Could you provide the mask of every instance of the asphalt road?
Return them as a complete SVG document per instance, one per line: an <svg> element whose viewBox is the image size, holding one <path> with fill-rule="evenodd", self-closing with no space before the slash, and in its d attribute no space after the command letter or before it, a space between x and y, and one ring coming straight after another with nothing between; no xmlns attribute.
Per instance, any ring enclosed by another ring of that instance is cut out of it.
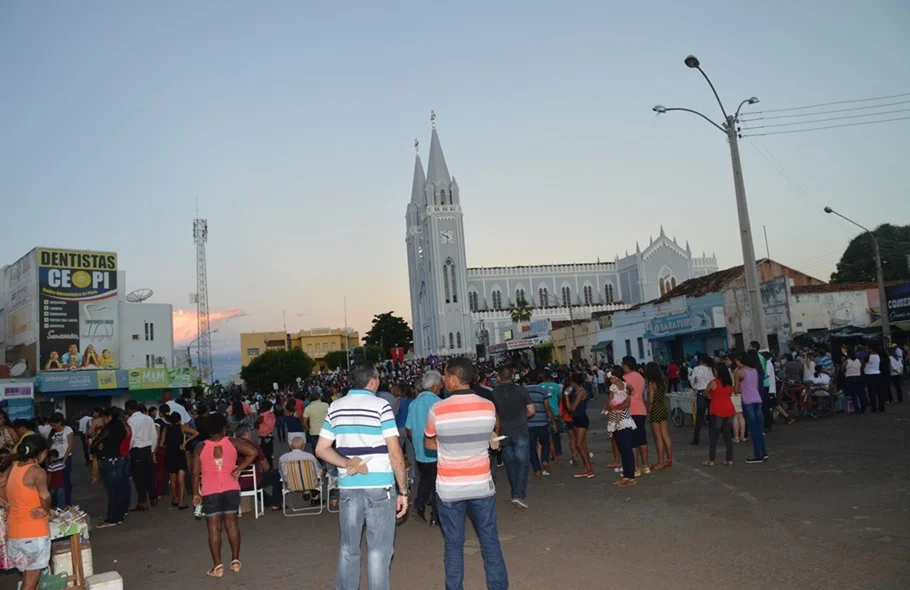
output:
<svg viewBox="0 0 910 590"><path fill-rule="evenodd" d="M910 404L889 407L887 414L836 417L776 427L767 442L771 459L763 465L745 465L749 443L736 445L734 467L702 467L708 446L689 447L690 427L671 428L676 451L674 468L642 477L637 487L622 490L610 485L616 476L606 468L610 444L602 431L589 437L597 478L576 481L568 464L556 465L550 478L531 479L526 512L511 505L504 470L498 469L499 531L513 589L600 588L908 588L910 583L907 555L910 544L910 471L906 453L910 439ZM271 512L257 521L248 515L241 518L243 571L214 581L203 576L210 565L204 525L185 512L168 509L166 500L151 513L132 514L125 525L92 532L95 571L119 570L129 590L196 587L230 589L333 588L338 542L336 515L290 518ZM411 590L444 588L441 532L411 520L398 529L391 587ZM75 501L95 515L103 514L104 490L88 485L88 471L80 465L75 475ZM466 589L484 589L482 563L475 539L470 539L466 559ZM5 587L14 577L0 577L0 587ZM602 424L592 411L592 428ZM225 537L225 560L230 559Z"/></svg>

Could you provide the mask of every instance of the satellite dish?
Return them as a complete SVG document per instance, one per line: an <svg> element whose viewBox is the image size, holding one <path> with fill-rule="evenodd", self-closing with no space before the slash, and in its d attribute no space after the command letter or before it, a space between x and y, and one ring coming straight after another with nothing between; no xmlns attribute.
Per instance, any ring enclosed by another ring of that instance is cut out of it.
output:
<svg viewBox="0 0 910 590"><path fill-rule="evenodd" d="M18 377L22 375L26 372L27 368L27 364L24 360L20 360L19 362L14 365L10 368L10 375L13 377Z"/></svg>
<svg viewBox="0 0 910 590"><path fill-rule="evenodd" d="M153 293L152 289L147 289L138 289L129 293L126 297L126 301L132 303L141 303L150 298Z"/></svg>

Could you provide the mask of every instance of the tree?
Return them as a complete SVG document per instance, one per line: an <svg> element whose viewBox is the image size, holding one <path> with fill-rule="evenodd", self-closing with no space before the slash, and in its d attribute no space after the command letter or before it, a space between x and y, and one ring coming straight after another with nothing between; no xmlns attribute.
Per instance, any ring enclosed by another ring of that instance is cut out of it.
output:
<svg viewBox="0 0 910 590"><path fill-rule="evenodd" d="M514 323L527 322L531 320L532 315L532 311L524 297L519 297L517 300L516 305L511 311L511 318Z"/></svg>
<svg viewBox="0 0 910 590"><path fill-rule="evenodd" d="M253 359L248 366L241 369L241 377L250 389L262 393L272 390L274 382L281 388L296 383L297 378L304 378L309 377L315 362L298 347L290 350L279 349L275 350L269 350Z"/></svg>
<svg viewBox="0 0 910 590"><path fill-rule="evenodd" d="M910 251L910 225L900 226L883 224L874 230L881 252L884 281L897 281L910 279L910 271L907 256ZM868 282L877 282L875 263L874 246L871 237L865 232L858 235L851 240L837 265L837 269L831 276L831 283Z"/></svg>
<svg viewBox="0 0 910 590"><path fill-rule="evenodd" d="M329 369L334 371L340 367L345 368L347 367L348 353L344 350L328 352L323 359Z"/></svg>
<svg viewBox="0 0 910 590"><path fill-rule="evenodd" d="M401 347L407 350L411 345L414 333L402 317L395 316L392 311L374 316L372 326L363 339L366 344L379 347L383 356L391 348Z"/></svg>

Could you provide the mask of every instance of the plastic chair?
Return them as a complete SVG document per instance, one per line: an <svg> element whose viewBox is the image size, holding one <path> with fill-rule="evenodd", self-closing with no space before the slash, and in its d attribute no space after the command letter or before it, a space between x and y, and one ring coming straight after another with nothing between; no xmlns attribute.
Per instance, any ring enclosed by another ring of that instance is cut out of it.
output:
<svg viewBox="0 0 910 590"><path fill-rule="evenodd" d="M264 515L265 510L264 493L264 489L259 487L259 483L256 470L254 466L250 466L242 471L240 475L240 479L251 477L253 485L252 489L246 490L241 490L240 497L253 497L255 520ZM238 510L239 515L242 516L242 508Z"/></svg>
<svg viewBox="0 0 910 590"><path fill-rule="evenodd" d="M323 478L314 462L306 460L280 462L280 470L282 482L282 504L283 514L287 517L313 515L321 514L326 506L326 496ZM288 502L288 494L311 494L317 492L319 497L317 506L312 506L300 508L294 508L293 504Z"/></svg>

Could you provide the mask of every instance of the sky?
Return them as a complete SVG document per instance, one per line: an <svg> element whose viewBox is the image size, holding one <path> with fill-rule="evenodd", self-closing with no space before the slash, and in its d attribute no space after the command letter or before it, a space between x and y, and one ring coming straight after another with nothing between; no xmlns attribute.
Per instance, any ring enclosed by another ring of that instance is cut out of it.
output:
<svg viewBox="0 0 910 590"><path fill-rule="evenodd" d="M450 171L459 182L470 267L611 260L660 231L690 242L694 254L716 253L722 268L742 263L728 144L720 132L687 112L654 116L654 104L692 108L720 121L720 110L702 76L682 64L686 54L696 54L729 110L751 95L761 98L754 111L910 93L910 4L899 0L742 3L656 0L646 3L505 1L342 3L203 1L118 2L85 0L71 3L0 2L0 264L11 262L35 246L117 251L129 288L153 288L153 301L174 304L178 344L194 336L195 249L191 230L196 211L209 222L207 259L210 308L217 316L213 347L225 359L237 353L240 331L341 327L347 323L364 334L373 315L391 310L409 319L404 215L410 195L416 137L426 164L431 108L437 113L437 127ZM765 254L764 225L772 258L826 280L856 229L821 211L827 204L866 225L910 222L908 159L910 152L910 119L888 123L742 139L741 152L756 253ZM530 239L527 228L544 230Z"/></svg>

